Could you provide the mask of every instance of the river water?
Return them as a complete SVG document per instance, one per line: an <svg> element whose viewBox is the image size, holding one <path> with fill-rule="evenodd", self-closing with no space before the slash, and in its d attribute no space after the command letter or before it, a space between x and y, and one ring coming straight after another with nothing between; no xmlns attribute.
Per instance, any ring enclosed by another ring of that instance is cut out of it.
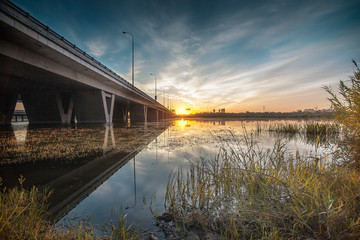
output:
<svg viewBox="0 0 360 240"><path fill-rule="evenodd" d="M0 159L0 175L3 180L3 185L11 187L15 185L20 174L25 177L25 187L36 185L42 188L49 188L54 190L50 205L50 210L58 224L67 223L70 218L73 223L83 219L89 219L93 225L101 224L118 219L118 214L127 214L127 220L136 226L141 226L142 231L155 232L158 238L164 237L154 224L154 215L164 212L164 198L169 177L180 168L187 169L190 163L201 159L212 159L216 157L220 147L219 136L223 139L232 138L232 136L253 138L258 144L261 149L273 148L275 142L279 140L286 144L289 154L296 154L296 150L303 155L313 156L315 152L325 154L328 148L321 146L315 147L315 139L309 139L300 134L284 134L274 133L267 130L269 126L281 123L291 123L302 124L306 121L265 120L259 121L219 120L187 120L181 119L164 122L117 125L104 125L52 126L30 126L26 123L14 123L11 129L2 129L0 137L1 150Z"/></svg>

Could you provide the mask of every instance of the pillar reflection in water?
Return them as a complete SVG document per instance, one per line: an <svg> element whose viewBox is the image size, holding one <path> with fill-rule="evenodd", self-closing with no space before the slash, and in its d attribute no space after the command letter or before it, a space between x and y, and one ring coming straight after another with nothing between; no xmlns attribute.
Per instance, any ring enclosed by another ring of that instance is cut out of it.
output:
<svg viewBox="0 0 360 240"><path fill-rule="evenodd" d="M25 145L26 139L27 134L28 124L20 124L18 125L13 125L13 130L15 137L17 145L17 146L21 146Z"/></svg>
<svg viewBox="0 0 360 240"><path fill-rule="evenodd" d="M148 129L148 123L146 122L144 122L144 134L146 134Z"/></svg>
<svg viewBox="0 0 360 240"><path fill-rule="evenodd" d="M133 162L133 171L134 171L133 175L134 181L133 180L134 184L134 204L131 206L126 207L126 209L130 209L135 207L137 202L137 198L136 194L137 196L136 185L136 164L135 162L136 158L134 155Z"/></svg>
<svg viewBox="0 0 360 240"><path fill-rule="evenodd" d="M158 163L158 137L156 137L155 142L155 148L156 154L155 161L150 165L153 165L157 163Z"/></svg>
<svg viewBox="0 0 360 240"><path fill-rule="evenodd" d="M115 140L113 126L112 124L106 124L105 129L104 141L103 148L103 155L104 155L110 150L115 149L116 145L115 144ZM110 147L108 146L109 132L110 132L111 139L111 143L112 145Z"/></svg>

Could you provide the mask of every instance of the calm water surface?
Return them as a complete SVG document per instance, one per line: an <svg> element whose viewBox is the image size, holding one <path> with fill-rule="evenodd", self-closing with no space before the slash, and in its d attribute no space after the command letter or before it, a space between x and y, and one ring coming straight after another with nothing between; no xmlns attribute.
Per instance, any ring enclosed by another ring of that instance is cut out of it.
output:
<svg viewBox="0 0 360 240"><path fill-rule="evenodd" d="M253 137L262 149L271 148L278 139L286 143L289 153L295 154L297 150L302 154L312 155L315 151L314 139L307 139L299 134L292 135L272 133L266 130L270 124L285 123L306 123L302 121L254 121L192 120L176 120L168 122L128 125L97 126L57 127L30 127L26 124L20 123L13 124L13 130L1 130L2 164L9 159L18 159L18 164L11 166L0 166L0 175L3 179L4 184L10 186L15 184L17 178L21 173L26 179L28 186L35 184L42 187L46 186L55 189L51 204L51 208L59 223L65 222L69 219L76 219L90 218L93 224L103 224L111 219L116 220L119 212L126 215L130 223L152 232L159 231L154 225L154 214L161 214L164 210L164 199L168 180L170 175L176 172L179 168L187 169L190 161L195 161L201 158L213 159L219 151L220 145L216 137L231 138L230 132L236 135L240 138L246 134ZM24 163L25 159L31 159L31 163ZM325 152L324 148L320 147L316 150ZM163 238L162 233L157 233L158 238Z"/></svg>

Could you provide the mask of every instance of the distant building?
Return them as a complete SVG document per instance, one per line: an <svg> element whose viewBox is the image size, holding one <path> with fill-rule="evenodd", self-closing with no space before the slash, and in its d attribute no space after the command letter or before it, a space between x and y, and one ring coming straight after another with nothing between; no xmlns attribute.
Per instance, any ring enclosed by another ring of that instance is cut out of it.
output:
<svg viewBox="0 0 360 240"><path fill-rule="evenodd" d="M304 109L304 111L302 112L307 113L313 113L317 112L313 109Z"/></svg>
<svg viewBox="0 0 360 240"><path fill-rule="evenodd" d="M222 110L221 108L221 113L225 113L225 108L223 108Z"/></svg>

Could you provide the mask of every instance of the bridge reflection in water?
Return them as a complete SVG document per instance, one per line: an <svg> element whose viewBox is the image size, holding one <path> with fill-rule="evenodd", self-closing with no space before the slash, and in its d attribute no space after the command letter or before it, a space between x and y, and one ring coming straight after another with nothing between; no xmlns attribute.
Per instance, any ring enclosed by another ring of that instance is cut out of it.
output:
<svg viewBox="0 0 360 240"><path fill-rule="evenodd" d="M36 161L32 163L16 164L0 167L0 174L3 178L4 185L9 187L14 186L19 176L23 175L26 180L26 186L36 185L43 189L54 189L50 202L50 210L53 216L53 220L56 221L62 217L96 189L130 160L134 159L134 190L135 198L134 207L136 204L136 187L135 156L169 127L170 122L159 122L134 125L128 128L128 125L119 127L115 125L109 124L100 127L96 127L97 131L93 131L91 135L93 139L85 139L77 144L94 144L94 148L101 146L103 152L94 157L90 157L87 159L77 159L74 161L58 163L51 160ZM31 141L37 133L29 126L24 135L24 129L18 129L13 132L8 130L8 134L19 147L24 147L35 143ZM77 130L87 129L95 126L83 126L79 125ZM64 127L52 130L58 132L64 131ZM99 139L103 139L102 145ZM134 206L125 206L131 208ZM61 141L57 144L61 145Z"/></svg>

